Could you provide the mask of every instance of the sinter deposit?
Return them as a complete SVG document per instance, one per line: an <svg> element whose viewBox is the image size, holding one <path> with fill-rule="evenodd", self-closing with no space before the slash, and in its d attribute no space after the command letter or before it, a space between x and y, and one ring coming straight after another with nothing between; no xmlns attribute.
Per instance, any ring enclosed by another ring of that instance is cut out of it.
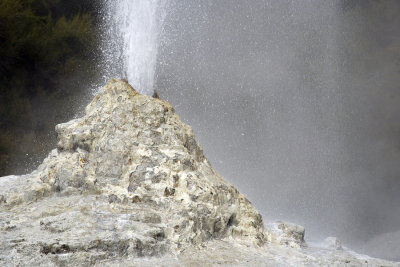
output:
<svg viewBox="0 0 400 267"><path fill-rule="evenodd" d="M0 177L0 266L68 265L72 266L105 265L169 266L178 265L190 266L229 265L241 266L334 265L345 266L380 265L391 266L396 264L354 254L342 248L336 239L330 238L327 247L315 248L304 243L304 227L285 222L271 223L265 228L260 214L240 192L217 174L204 156L191 128L182 122L168 103L162 100L139 94L127 82L112 80L88 106L84 117L57 126L58 146L48 156L36 171L28 175Z"/></svg>

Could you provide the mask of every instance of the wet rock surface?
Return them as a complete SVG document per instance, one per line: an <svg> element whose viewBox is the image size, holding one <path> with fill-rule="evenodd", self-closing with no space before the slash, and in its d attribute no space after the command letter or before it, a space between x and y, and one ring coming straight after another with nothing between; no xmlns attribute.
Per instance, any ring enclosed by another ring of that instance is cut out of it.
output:
<svg viewBox="0 0 400 267"><path fill-rule="evenodd" d="M229 265L248 266L252 264L282 266L301 264L318 265L343 260L344 264L384 263L394 264L377 260L362 260L345 251L318 250L314 251L306 246L304 240L304 228L287 222L278 222L265 228L260 214L240 192L217 174L204 156L191 128L182 122L168 103L162 100L139 94L126 82L113 80L94 99L86 109L85 116L56 126L59 143L34 173L21 176L0 177L0 266L116 266L168 266L179 265L188 266Z"/></svg>

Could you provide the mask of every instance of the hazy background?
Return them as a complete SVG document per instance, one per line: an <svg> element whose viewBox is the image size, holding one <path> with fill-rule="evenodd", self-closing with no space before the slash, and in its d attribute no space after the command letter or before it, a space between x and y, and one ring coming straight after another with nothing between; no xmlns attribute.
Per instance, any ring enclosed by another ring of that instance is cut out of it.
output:
<svg viewBox="0 0 400 267"><path fill-rule="evenodd" d="M99 74L103 68L97 65L101 62L100 35L103 18L102 7L102 0L0 0L0 176L13 173L18 174L32 171L55 145L55 137L54 126L73 117L92 96L89 88L99 81Z"/></svg>
<svg viewBox="0 0 400 267"><path fill-rule="evenodd" d="M320 240L328 236L336 236L347 246L372 255L400 260L400 232L389 234L390 240L369 240L385 233L400 231L400 1L216 1L170 1L158 57L156 87L161 96L172 103L183 120L192 125L198 138L215 169L248 197L261 212L265 220L282 219L289 220L305 226L307 239Z"/></svg>

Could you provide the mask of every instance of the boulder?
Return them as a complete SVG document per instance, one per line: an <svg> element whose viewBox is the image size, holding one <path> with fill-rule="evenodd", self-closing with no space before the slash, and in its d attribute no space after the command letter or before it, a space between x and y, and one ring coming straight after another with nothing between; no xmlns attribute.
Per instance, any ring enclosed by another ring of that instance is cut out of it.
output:
<svg viewBox="0 0 400 267"><path fill-rule="evenodd" d="M335 237L326 237L328 238L324 239L323 244L328 248L336 250L341 250L342 248L341 243L339 239Z"/></svg>

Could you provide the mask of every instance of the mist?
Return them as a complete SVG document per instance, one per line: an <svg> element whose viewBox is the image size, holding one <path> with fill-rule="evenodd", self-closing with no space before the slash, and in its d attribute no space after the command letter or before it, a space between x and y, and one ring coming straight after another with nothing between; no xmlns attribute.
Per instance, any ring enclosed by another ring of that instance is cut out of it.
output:
<svg viewBox="0 0 400 267"><path fill-rule="evenodd" d="M337 236L347 248L373 256L400 261L400 25L400 1L344 0L329 1L317 0L256 0L252 1L234 0L225 1L205 0L136 0L140 5L135 9L131 1L105 0L94 17L98 25L102 46L97 59L96 75L89 79L86 69L57 83L59 100L43 104L39 98L31 100L36 111L31 116L37 124L46 124L41 136L26 135L19 143L17 164L11 165L16 173L32 171L56 143L54 131L46 132L47 126L62 122L80 115L95 93L111 78L126 78L140 92L150 94L156 89L161 98L170 102L180 117L193 128L206 156L217 171L247 197L261 213L265 221L287 220L305 226L307 242L319 242L329 236ZM138 24L129 25L131 17L139 18ZM142 33L139 41L129 34ZM131 40L134 45L129 47L122 39ZM126 17L117 17L115 12L121 12ZM27 120L20 120L19 124L25 126ZM145 23L153 24L152 28L146 28ZM155 34L146 39L149 32Z"/></svg>
<svg viewBox="0 0 400 267"><path fill-rule="evenodd" d="M308 240L321 240L328 236L336 236L348 247L370 255L400 260L387 246L392 240L379 244L367 242L382 234L400 231L400 98L399 88L400 82L400 1L197 1L169 1L159 46L155 83L159 94L173 105L182 119L192 126L207 156L217 171L246 195L261 212L265 221L281 219L288 220L305 226Z"/></svg>

